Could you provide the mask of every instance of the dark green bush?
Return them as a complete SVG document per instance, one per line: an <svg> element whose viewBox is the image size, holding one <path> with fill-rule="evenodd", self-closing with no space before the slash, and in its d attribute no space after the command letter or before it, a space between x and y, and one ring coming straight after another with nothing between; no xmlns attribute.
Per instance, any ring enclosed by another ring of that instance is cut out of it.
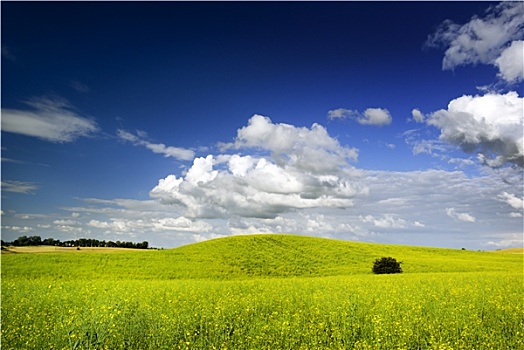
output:
<svg viewBox="0 0 524 350"><path fill-rule="evenodd" d="M397 260L391 257L383 257L379 259L376 259L373 265L372 269L373 273L378 274L385 274L402 273L401 265L400 267L401 262L397 262Z"/></svg>

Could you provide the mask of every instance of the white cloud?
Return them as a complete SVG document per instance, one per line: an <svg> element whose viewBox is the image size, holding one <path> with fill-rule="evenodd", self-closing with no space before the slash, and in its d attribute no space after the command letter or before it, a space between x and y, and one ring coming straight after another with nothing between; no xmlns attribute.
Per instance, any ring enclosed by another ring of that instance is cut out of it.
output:
<svg viewBox="0 0 524 350"><path fill-rule="evenodd" d="M152 246L171 247L221 236L252 233L292 233L344 239L389 243L482 249L489 248L488 242L513 245L515 232L522 231L522 216L514 206L505 204L514 201L515 185L521 182L521 174L515 168L485 169L484 175L471 177L460 171L431 170L406 172L378 171L361 171L358 177L346 176L345 181L355 181L363 190L348 198L352 205L344 207L322 203L327 200L342 200L341 196L323 194L338 189L342 174L315 176L325 184L318 197L309 202L300 202L302 192L293 194L293 186L285 193L271 193L263 191L264 185L279 191L279 186L270 187L271 183L263 183L260 190L251 174L256 171L259 160L275 165L270 158L252 155L244 163L243 155L236 154L228 157L211 157L213 166L206 173L218 171L214 178L192 184L173 175L170 179L173 193L186 186L180 198L188 201L188 205L204 206L200 217L186 216L188 209L185 205L164 205L159 200L103 199L90 198L82 200L83 206L61 208L69 213L61 216L6 212L2 217L2 224L19 229L5 230L7 240L15 239L24 228L38 227L38 235L64 240L87 235L96 239L146 241ZM206 200L217 209L215 213L204 204ZM31 225L27 225L26 217L31 218ZM318 206L304 206L317 202ZM227 213L220 212L228 207Z"/></svg>
<svg viewBox="0 0 524 350"><path fill-rule="evenodd" d="M471 215L467 213L461 213L457 212L455 208L446 208L445 211L448 216L454 219L465 222L475 222L476 218Z"/></svg>
<svg viewBox="0 0 524 350"><path fill-rule="evenodd" d="M80 224L76 221L72 220L66 220L60 219L62 220L57 220L53 221L53 224L58 225L69 225L67 226L76 225Z"/></svg>
<svg viewBox="0 0 524 350"><path fill-rule="evenodd" d="M413 120L419 123L421 123L425 121L425 117L423 113L418 109L413 109L412 112L412 116Z"/></svg>
<svg viewBox="0 0 524 350"><path fill-rule="evenodd" d="M268 118L257 114L248 120L248 125L238 130L236 140L229 146L238 149L247 148L264 150L269 152L278 165L282 166L286 165L317 174L336 171L345 166L348 160L356 161L358 157L358 149L345 147L329 135L324 127L315 123L309 129L305 127L296 127L285 123L275 124Z"/></svg>
<svg viewBox="0 0 524 350"><path fill-rule="evenodd" d="M145 147L153 152L158 154L162 154L166 157L172 157L176 159L183 160L190 160L194 158L194 151L189 149L181 148L177 147L167 146L163 144L158 144L152 143L146 140L147 134L142 131L137 131L137 136L131 133L124 130L119 129L117 132L117 136L122 140L130 142L136 146L141 146Z"/></svg>
<svg viewBox="0 0 524 350"><path fill-rule="evenodd" d="M390 113L387 109L377 108L369 108L364 111L364 115L357 119L357 122L364 125L368 125L381 126L390 124L392 122L392 118Z"/></svg>
<svg viewBox="0 0 524 350"><path fill-rule="evenodd" d="M442 64L443 69L453 69L458 66L479 63L495 65L499 67L501 77L509 81L516 79L519 75L515 68L518 63L522 66L522 60L515 62L508 62L508 55L514 56L515 51L505 52L514 40L520 40L524 32L524 7L520 1L505 1L496 6L488 8L485 18L475 16L466 24L460 25L448 20L443 23L436 32L428 38L427 45L438 47L442 46L447 48ZM500 58L504 51L506 58Z"/></svg>
<svg viewBox="0 0 524 350"><path fill-rule="evenodd" d="M391 124L392 118L390 113L387 109L379 108L369 108L364 111L364 113L359 113L358 111L341 108L336 109L328 111L327 117L331 120L340 119L351 119L356 121L360 124L365 125L382 126L386 125Z"/></svg>
<svg viewBox="0 0 524 350"><path fill-rule="evenodd" d="M329 120L356 118L357 118L361 116L359 112L355 110L351 110L342 108L339 108L334 110L329 110L327 116Z"/></svg>
<svg viewBox="0 0 524 350"><path fill-rule="evenodd" d="M493 246L502 249L502 248L517 247L523 247L524 242L522 231L517 233L512 233L500 234L495 237L498 240L492 240L487 243L488 246Z"/></svg>
<svg viewBox="0 0 524 350"><path fill-rule="evenodd" d="M498 198L506 203L512 207L512 208L522 210L524 209L524 198L519 198L516 196L510 193L506 192L501 192L503 193L499 194Z"/></svg>
<svg viewBox="0 0 524 350"><path fill-rule="evenodd" d="M364 189L358 183L356 176L347 178L320 176L299 172L295 169L282 167L264 158L260 158L255 166L245 172L245 176L238 172L234 174L230 168L215 170L207 165L213 162L214 157L210 155L205 158L197 158L185 177L178 178L174 175L170 175L164 179L160 179L158 184L151 192L151 196L160 199L162 203L177 205L185 209L186 215L193 218L225 218L231 215L237 215L243 217L252 217L269 218L290 210L319 207L331 207L344 208L352 205L351 198ZM239 169L234 167L235 171Z"/></svg>
<svg viewBox="0 0 524 350"><path fill-rule="evenodd" d="M30 232L34 230L32 227L26 226L13 226L5 225L7 226L2 226L2 230L6 230L13 231L19 233L25 233Z"/></svg>
<svg viewBox="0 0 524 350"><path fill-rule="evenodd" d="M235 154L230 157L228 164L230 170L233 175L237 177L245 177L248 171L253 169L256 163L256 159L248 155L243 157L239 155Z"/></svg>
<svg viewBox="0 0 524 350"><path fill-rule="evenodd" d="M458 158L450 158L448 161L449 164L456 164L458 167L463 168L467 166L471 166L475 164L475 162L474 161L470 159Z"/></svg>
<svg viewBox="0 0 524 350"><path fill-rule="evenodd" d="M412 139L407 142L412 145L412 151L414 155L423 154L428 154L432 156L440 157L441 154L449 151L449 146L442 142L438 140L428 140L420 139L414 140Z"/></svg>
<svg viewBox="0 0 524 350"><path fill-rule="evenodd" d="M108 221L90 220L86 225L96 228L103 229L107 233L134 233L140 231L165 232L207 232L212 229L212 225L203 221L194 221L181 216L182 217L174 218L167 217L159 218L139 219L133 220L118 218L113 218Z"/></svg>
<svg viewBox="0 0 524 350"><path fill-rule="evenodd" d="M256 156L238 154L213 156L209 155L205 158L196 158L185 176L180 178L170 175L160 180L158 184L151 192L152 197L161 199L163 203L181 206L188 217L197 218L226 217L230 215L245 217L275 218L278 214L297 209L320 207L331 207L344 208L352 205L351 198L365 189L358 183L358 173L347 162L356 158L356 150L341 146L337 140L330 137L322 126L314 124L311 129L284 124L273 124L269 118L256 115L249 120L248 125L238 130L237 137L234 142L226 147L241 150L260 150L270 152L265 156Z"/></svg>
<svg viewBox="0 0 524 350"><path fill-rule="evenodd" d="M213 222L213 232L219 234L232 234L270 232L297 233L348 239L380 240L400 243L444 246L450 244L480 248L488 242L488 234L506 228L510 231L519 225L512 208L501 209L499 194L510 189L512 180L507 183L498 178L512 179L507 173L517 169L507 168L482 177L470 178L461 171L452 172L433 170L415 172L357 171L344 162L344 167L327 167L323 173L306 170L311 168L299 162L294 154L302 154L301 147L316 147L320 144L333 145L326 140L319 142L308 133L309 144L302 144L299 136L312 130L287 125L281 130L267 118L261 117L238 130L237 138L227 149L237 149L250 154L219 155L196 159L191 169L183 176L168 175L151 192L151 196L170 206L183 216L196 221ZM464 222L475 226L476 237L470 236L471 228L462 227ZM435 141L443 152L448 150L442 141ZM472 162L448 159L455 164L469 164ZM293 146L288 140L298 140ZM279 139L272 139L272 135L279 135ZM450 216L456 222L450 224ZM459 208L468 208L466 212ZM222 225L227 219L227 226Z"/></svg>
<svg viewBox="0 0 524 350"><path fill-rule="evenodd" d="M1 120L2 131L20 134L39 138L47 141L60 143L63 142L71 142L82 136L88 136L94 133L98 132L99 128L94 120L78 115L73 106L65 99L34 98L25 102L26 104L33 108L33 111L9 109L2 109L2 122Z"/></svg>
<svg viewBox="0 0 524 350"><path fill-rule="evenodd" d="M499 76L508 82L515 82L520 81L524 79L524 41L520 40L521 41L513 41L509 47L507 47L495 61L495 65L499 68Z"/></svg>
<svg viewBox="0 0 524 350"><path fill-rule="evenodd" d="M478 250L491 239L489 235L502 232L514 232L522 229L522 221L510 215L515 209L509 206L501 206L499 194L503 192L510 192L521 179L521 173L512 167L495 171L488 169L485 176L470 177L461 171L450 171L434 170L403 172L381 171L364 171L365 184L369 189L369 194L365 196L357 196L354 200L355 206L346 210L346 216L356 216L363 231L387 234L387 237L380 237L382 242L389 238L393 242L400 242L405 239L404 243L424 245L436 242L443 244L454 242L455 246L476 246ZM383 226L387 225L387 214L394 215L388 222L394 222L395 218L404 220L412 225L401 228L394 228L392 223L388 229L379 227L374 222L382 218ZM354 218L347 221L347 223L356 226ZM455 221L450 222L450 214ZM366 223L359 217L368 219Z"/></svg>
<svg viewBox="0 0 524 350"><path fill-rule="evenodd" d="M475 96L465 95L450 102L446 111L442 109L431 114L426 123L441 129L440 139L459 146L466 152L479 152L481 160L492 166L498 166L508 162L524 167L524 153L523 128L524 120L523 99L515 92L509 92L505 95L492 93L481 96Z"/></svg>
<svg viewBox="0 0 524 350"><path fill-rule="evenodd" d="M424 225L417 221L412 223L409 223L405 220L393 214L386 214L379 217L375 217L372 215L368 215L364 216L360 215L359 218L362 222L366 223L370 223L374 226L381 228L405 228L409 226L424 227Z"/></svg>
<svg viewBox="0 0 524 350"><path fill-rule="evenodd" d="M2 191L9 192L25 194L34 194L35 192L39 187L37 184L30 182L16 181L6 180L1 182L1 185Z"/></svg>
<svg viewBox="0 0 524 350"><path fill-rule="evenodd" d="M396 145L391 143L385 143L385 146L390 149L392 149L392 150L396 148Z"/></svg>

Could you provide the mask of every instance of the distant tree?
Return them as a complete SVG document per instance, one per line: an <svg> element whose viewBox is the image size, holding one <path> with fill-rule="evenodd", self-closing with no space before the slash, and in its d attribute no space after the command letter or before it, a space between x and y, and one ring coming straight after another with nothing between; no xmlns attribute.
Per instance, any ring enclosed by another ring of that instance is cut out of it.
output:
<svg viewBox="0 0 524 350"><path fill-rule="evenodd" d="M391 257L383 257L379 259L376 259L373 265L372 269L373 273L378 274L385 274L402 273L401 265L400 267L401 262L397 262L397 260Z"/></svg>
<svg viewBox="0 0 524 350"><path fill-rule="evenodd" d="M60 241L52 238L47 238L43 240L42 241L42 245L57 246L58 246L62 243Z"/></svg>
<svg viewBox="0 0 524 350"><path fill-rule="evenodd" d="M69 240L62 242L58 239L48 238L42 240L40 236L21 236L11 243L2 241L2 246L6 245L21 246L52 245L51 246L80 247L112 247L125 248L148 249L149 243L146 241L139 243L120 241L115 242L111 241L100 240L92 238L81 238L74 240Z"/></svg>
<svg viewBox="0 0 524 350"><path fill-rule="evenodd" d="M20 236L20 237L13 241L13 245L16 246L24 246L28 245L28 237L24 235L25 236Z"/></svg>
<svg viewBox="0 0 524 350"><path fill-rule="evenodd" d="M32 236L28 237L26 236L22 236L14 241L13 240L13 245L18 246L34 246L41 245L42 241L40 236Z"/></svg>
<svg viewBox="0 0 524 350"><path fill-rule="evenodd" d="M27 240L29 240L28 245L33 246L37 246L42 244L42 240L40 236L32 236Z"/></svg>

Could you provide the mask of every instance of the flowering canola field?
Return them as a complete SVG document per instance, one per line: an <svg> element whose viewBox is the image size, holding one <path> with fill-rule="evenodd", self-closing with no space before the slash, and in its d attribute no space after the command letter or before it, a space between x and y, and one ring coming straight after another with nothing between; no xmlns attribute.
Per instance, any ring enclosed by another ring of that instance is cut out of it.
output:
<svg viewBox="0 0 524 350"><path fill-rule="evenodd" d="M399 275L373 275L370 271L371 265L359 274L278 277L212 278L185 279L145 278L129 273L122 277L122 270L116 269L114 278L108 278L110 271L106 268L104 277L72 275L67 270L76 271L77 266L64 265L61 256L71 259L72 253L10 254L2 256L2 315L1 349L524 349L524 275L521 255L509 254L504 259L508 268L502 272L498 266L494 270L426 273L406 271ZM77 256L87 269L109 257L117 262L142 253L93 253ZM59 261L63 266L63 275L41 272L39 262ZM476 253L476 259L499 259L495 253ZM165 261L170 253L158 252L159 261ZM30 254L33 264L26 264Z"/></svg>

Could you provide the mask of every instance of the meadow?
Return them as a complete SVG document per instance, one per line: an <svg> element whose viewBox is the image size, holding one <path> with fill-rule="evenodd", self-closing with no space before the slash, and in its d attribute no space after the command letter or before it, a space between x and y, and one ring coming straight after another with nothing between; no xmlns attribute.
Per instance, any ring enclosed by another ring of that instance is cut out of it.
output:
<svg viewBox="0 0 524 350"><path fill-rule="evenodd" d="M212 240L170 250L126 251L62 251L2 254L2 322L1 337L3 349L524 349L524 293L523 254L515 254L358 243L288 235L253 235ZM379 256L393 256L402 261L403 275L372 275L372 262Z"/></svg>

